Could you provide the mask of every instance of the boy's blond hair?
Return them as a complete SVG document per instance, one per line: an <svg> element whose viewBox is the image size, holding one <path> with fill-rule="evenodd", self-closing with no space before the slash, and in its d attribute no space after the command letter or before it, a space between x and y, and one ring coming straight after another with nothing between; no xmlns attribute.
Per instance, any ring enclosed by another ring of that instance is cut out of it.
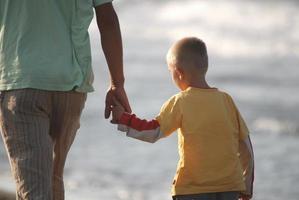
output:
<svg viewBox="0 0 299 200"><path fill-rule="evenodd" d="M208 60L207 49L205 44L201 39L194 37L188 37L180 40L173 45L169 50L167 54L167 60L168 64L179 68L195 68L205 73L207 73L206 72L208 68Z"/></svg>

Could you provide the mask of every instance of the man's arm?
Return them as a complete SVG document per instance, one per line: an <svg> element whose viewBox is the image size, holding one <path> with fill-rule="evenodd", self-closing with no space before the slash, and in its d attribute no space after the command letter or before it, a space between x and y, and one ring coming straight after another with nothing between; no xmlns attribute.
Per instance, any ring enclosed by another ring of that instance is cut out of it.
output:
<svg viewBox="0 0 299 200"><path fill-rule="evenodd" d="M254 157L253 150L250 138L249 136L244 139L240 141L240 148L239 146L240 157L243 169L243 176L245 180L246 190L246 191L241 194L242 200L248 199L252 198L253 192L254 171Z"/></svg>
<svg viewBox="0 0 299 200"><path fill-rule="evenodd" d="M101 38L102 48L109 68L110 74L110 86L107 93L106 98L105 117L109 118L111 111L111 107L114 105L113 98L116 98L124 107L127 112L131 112L131 110L127 96L124 87L124 79L125 81L123 70L123 53L121 33L118 18L116 13L111 2L95 7L96 12L97 20L98 27L101 34Z"/></svg>

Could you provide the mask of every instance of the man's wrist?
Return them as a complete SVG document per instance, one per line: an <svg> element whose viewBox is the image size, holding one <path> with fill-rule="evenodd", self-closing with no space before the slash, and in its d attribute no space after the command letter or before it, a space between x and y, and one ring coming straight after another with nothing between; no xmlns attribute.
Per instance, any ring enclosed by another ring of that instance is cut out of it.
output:
<svg viewBox="0 0 299 200"><path fill-rule="evenodd" d="M122 79L116 80L111 80L110 83L110 87L113 88L120 88L124 87L125 80L123 77Z"/></svg>

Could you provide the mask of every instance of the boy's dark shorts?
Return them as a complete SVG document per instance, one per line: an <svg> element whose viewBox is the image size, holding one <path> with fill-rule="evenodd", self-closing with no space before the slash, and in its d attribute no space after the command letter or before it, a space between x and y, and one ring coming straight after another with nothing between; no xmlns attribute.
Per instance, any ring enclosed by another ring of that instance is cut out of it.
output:
<svg viewBox="0 0 299 200"><path fill-rule="evenodd" d="M199 194L181 195L172 196L173 200L238 200L239 196L239 192L220 192L218 193L207 193Z"/></svg>

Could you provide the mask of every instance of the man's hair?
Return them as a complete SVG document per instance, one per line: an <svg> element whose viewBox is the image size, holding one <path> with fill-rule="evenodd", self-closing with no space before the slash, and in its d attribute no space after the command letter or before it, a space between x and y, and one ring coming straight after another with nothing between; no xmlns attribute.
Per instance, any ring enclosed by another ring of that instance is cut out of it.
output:
<svg viewBox="0 0 299 200"><path fill-rule="evenodd" d="M194 37L187 37L189 38L184 38L175 43L170 49L167 55L167 61L171 64L177 66L178 68L192 66L197 68L205 73L207 71L208 67L208 60L207 49L205 44L201 39Z"/></svg>

